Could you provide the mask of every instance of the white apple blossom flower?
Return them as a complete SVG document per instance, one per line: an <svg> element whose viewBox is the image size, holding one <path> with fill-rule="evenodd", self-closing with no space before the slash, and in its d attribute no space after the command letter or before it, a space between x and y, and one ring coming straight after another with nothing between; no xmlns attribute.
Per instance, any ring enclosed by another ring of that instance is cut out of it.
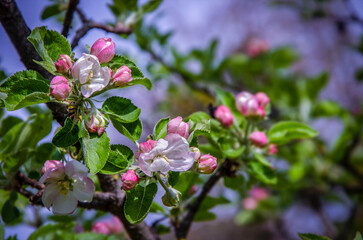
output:
<svg viewBox="0 0 363 240"><path fill-rule="evenodd" d="M52 205L52 210L54 214L71 214L77 207L78 201L83 202L91 202L95 191L95 186L92 180L88 176L87 178L88 171L87 167L77 161L73 160L66 164L66 166L60 163L58 166L50 168L46 171L39 181L40 184L45 183L47 184L42 197L43 204L49 209Z"/></svg>
<svg viewBox="0 0 363 240"><path fill-rule="evenodd" d="M159 139L154 148L149 152L140 154L138 163L141 170L148 176L152 176L152 172L160 171L161 173L166 174L169 170L182 172L187 170L191 168L194 162L197 153L189 151L189 145L186 139L177 134L169 134L163 139Z"/></svg>
<svg viewBox="0 0 363 240"><path fill-rule="evenodd" d="M94 92L102 90L103 88L107 86L111 78L111 70L107 67L101 67L98 59L96 56L89 54L83 54L81 58L77 60L77 62L73 65L71 73L74 79L78 79L81 84L81 91L83 96L87 98L91 96Z"/></svg>

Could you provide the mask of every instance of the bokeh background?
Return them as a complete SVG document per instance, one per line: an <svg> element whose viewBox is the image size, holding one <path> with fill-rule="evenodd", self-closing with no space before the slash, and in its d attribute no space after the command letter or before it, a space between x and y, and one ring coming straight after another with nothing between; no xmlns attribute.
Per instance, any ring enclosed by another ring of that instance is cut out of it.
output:
<svg viewBox="0 0 363 240"><path fill-rule="evenodd" d="M329 73L329 82L319 94L318 99L334 100L350 112L358 112L362 110L363 94L363 85L359 80L359 69L363 69L363 56L357 49L360 43L363 49L363 0L323 0L319 1L307 0L276 1L268 0L201 0L197 1L187 0L164 0L157 10L145 16L144 23L155 27L162 33L172 32L167 45L174 47L181 55L187 54L193 49L206 49L215 38L218 42L212 65L231 55L245 53L251 39L261 39L267 43L270 49L288 46L295 51L298 57L288 69L297 77L289 81L299 81L300 76L312 77L324 72ZM293 203L262 220L250 222L234 218L240 210L240 197L233 191L217 186L212 194L222 193L235 204L218 207L213 210L218 216L217 220L195 224L189 239L242 239L287 239L298 239L296 232L311 232L321 234L333 233L337 230L334 224L347 222L353 210L353 202L342 188L333 189L340 197L340 201L323 203L323 214L314 210L306 201L295 196ZM151 132L154 125L160 117L181 115L185 116L192 111L199 110L208 111L207 106L212 100L202 94L188 100L190 91L184 89L183 82L179 74L171 74L158 77L151 92L141 86L125 90L117 90L114 94L128 97L138 106L142 108L141 118L144 124L144 137ZM85 43L90 45L99 37L111 37L117 46L116 53L130 56L150 79L156 76L151 64L155 60L150 52L142 50L136 42L134 36L127 38L99 30L93 29L82 39L74 50L78 58L85 49ZM38 26L46 25L50 29L60 31L63 25L54 18L41 20L42 10L51 3L44 0L19 0L17 3L28 25L32 29ZM4 30L0 27L0 68L8 75L25 69ZM320 137L327 147L333 148L344 127L341 119L337 118L308 119L310 124L319 131ZM111 1L81 0L79 6L92 20L105 23L114 22L114 17L107 6ZM20 226L9 227L5 230L7 236L17 233L20 239L25 239L35 228L25 224ZM121 137L111 127L107 129L112 144L120 143L131 146L129 142ZM153 51L164 57L164 61L172 61L172 54L156 46ZM192 72L201 70L200 63L191 61L186 68ZM81 23L78 15L68 38L72 39ZM8 114L26 118L25 112L20 110ZM242 84L236 88L236 92L250 85ZM147 219L150 223L153 219L152 213ZM276 88L272 85L265 85L264 88ZM359 19L352 20L352 13ZM29 209L29 219L33 217ZM45 141L51 139L52 133ZM282 75L285 69L280 69ZM276 84L270 81L266 84ZM284 168L284 163L279 167ZM358 216L363 216L362 211Z"/></svg>

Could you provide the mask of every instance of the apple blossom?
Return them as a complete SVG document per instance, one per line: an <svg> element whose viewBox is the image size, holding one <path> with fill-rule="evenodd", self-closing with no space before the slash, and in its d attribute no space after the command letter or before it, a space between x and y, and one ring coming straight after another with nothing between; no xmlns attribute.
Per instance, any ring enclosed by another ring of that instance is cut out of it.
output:
<svg viewBox="0 0 363 240"><path fill-rule="evenodd" d="M214 115L215 115L215 118L225 126L228 127L232 125L234 121L233 115L232 114L229 108L223 105L222 105L218 107L217 108Z"/></svg>
<svg viewBox="0 0 363 240"><path fill-rule="evenodd" d="M276 144L270 144L268 147L268 154L272 155L276 155L278 153L278 149Z"/></svg>
<svg viewBox="0 0 363 240"><path fill-rule="evenodd" d="M111 232L109 228L109 227L106 222L98 222L94 223L92 227L91 232L107 235L109 235Z"/></svg>
<svg viewBox="0 0 363 240"><path fill-rule="evenodd" d="M111 220L107 221L106 220L106 225L107 225L111 233L116 234L118 234L122 232L123 228L123 226L120 220L117 216L113 216Z"/></svg>
<svg viewBox="0 0 363 240"><path fill-rule="evenodd" d="M135 154L135 160L138 161L139 155L142 153L147 153L151 151L155 146L157 142L157 141L149 139L145 142L144 142L139 145L139 149Z"/></svg>
<svg viewBox="0 0 363 240"><path fill-rule="evenodd" d="M258 201L254 198L252 197L248 197L246 198L242 201L242 205L244 209L248 210L252 210L256 209L257 205L258 205Z"/></svg>
<svg viewBox="0 0 363 240"><path fill-rule="evenodd" d="M201 156L199 160L198 168L198 172L204 174L210 174L214 172L217 167L217 159L214 157L208 154L204 154L206 155Z"/></svg>
<svg viewBox="0 0 363 240"><path fill-rule="evenodd" d="M134 188L138 182L139 179L135 172L132 170L127 170L127 171L122 177L122 188L126 191L130 190Z"/></svg>
<svg viewBox="0 0 363 240"><path fill-rule="evenodd" d="M243 116L250 117L248 116L253 116L257 115L258 107L259 107L257 99L251 93L247 92L240 92L236 97L236 106Z"/></svg>
<svg viewBox="0 0 363 240"><path fill-rule="evenodd" d="M90 53L98 58L100 63L106 63L110 61L114 57L115 53L115 44L112 40L111 38L100 38L92 45Z"/></svg>
<svg viewBox="0 0 363 240"><path fill-rule="evenodd" d="M73 66L71 72L73 78L79 80L81 87L81 91L84 97L88 98L95 92L101 90L108 85L111 77L111 73L109 67L103 67L101 68L99 60L95 56L88 54L83 54L81 58L77 60L77 61Z"/></svg>
<svg viewBox="0 0 363 240"><path fill-rule="evenodd" d="M184 122L183 121L182 117L179 116L175 118L169 121L169 122L167 125L167 133L169 134L174 133L178 134L183 137L187 139L189 136L189 124Z"/></svg>
<svg viewBox="0 0 363 240"><path fill-rule="evenodd" d="M66 78L62 76L57 76L53 78L50 83L50 93L56 100L61 101L65 100L68 96L70 92L70 87Z"/></svg>
<svg viewBox="0 0 363 240"><path fill-rule="evenodd" d="M47 171L53 168L62 167L64 166L63 163L57 160L47 160L44 164L44 165L41 172L42 172L43 175L46 171Z"/></svg>
<svg viewBox="0 0 363 240"><path fill-rule="evenodd" d="M259 201L266 199L268 196L269 195L266 189L265 188L257 187L253 187L250 192L250 196L254 198Z"/></svg>
<svg viewBox="0 0 363 240"><path fill-rule="evenodd" d="M246 51L247 55L251 57L255 57L269 50L270 47L268 42L266 40L257 38L253 38L248 42Z"/></svg>
<svg viewBox="0 0 363 240"><path fill-rule="evenodd" d="M267 145L268 141L267 137L264 132L258 131L254 131L256 132L252 132L250 136L250 141L251 139L252 144L258 147L265 147Z"/></svg>
<svg viewBox="0 0 363 240"><path fill-rule="evenodd" d="M112 82L117 86L122 86L126 84L132 80L131 71L132 70L125 65L123 65L115 72L112 78Z"/></svg>
<svg viewBox="0 0 363 240"><path fill-rule="evenodd" d="M77 161L73 160L64 165L59 163L57 167L49 168L39 180L39 184L47 183L42 197L43 205L49 209L52 205L52 210L54 214L71 214L77 207L78 201L83 202L89 202L92 200L95 190L95 186L92 180L87 177L88 171L87 167Z"/></svg>
<svg viewBox="0 0 363 240"><path fill-rule="evenodd" d="M65 74L69 71L73 64L71 59L70 56L66 55L60 55L60 57L55 64L55 66L58 72Z"/></svg>
<svg viewBox="0 0 363 240"><path fill-rule="evenodd" d="M189 151L189 145L186 139L177 134L169 134L163 139L159 139L156 144L154 148L149 152L140 154L138 163L141 170L148 176L152 176L152 172L160 172L166 175L169 170L182 172L187 170L191 168L194 162L196 155L196 153Z"/></svg>
<svg viewBox="0 0 363 240"><path fill-rule="evenodd" d="M103 133L108 124L108 119L98 110L97 109L93 109L90 114L89 113L85 121L85 123L87 128L90 133L94 133L97 132L100 137Z"/></svg>

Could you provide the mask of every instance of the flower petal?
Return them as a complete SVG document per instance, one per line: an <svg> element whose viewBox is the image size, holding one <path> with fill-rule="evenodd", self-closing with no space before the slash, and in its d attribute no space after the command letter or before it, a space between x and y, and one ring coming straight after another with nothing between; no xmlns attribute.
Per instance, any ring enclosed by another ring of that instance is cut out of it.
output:
<svg viewBox="0 0 363 240"><path fill-rule="evenodd" d="M73 213L77 207L78 202L72 192L67 192L69 193L65 195L61 194L60 193L53 203L52 210L54 214L62 215L69 214Z"/></svg>
<svg viewBox="0 0 363 240"><path fill-rule="evenodd" d="M42 184L48 181L48 182L55 181L59 179L63 179L65 175L65 167L55 167L57 168L52 168L45 172L43 176L40 178L39 183Z"/></svg>
<svg viewBox="0 0 363 240"><path fill-rule="evenodd" d="M65 172L68 176L72 178L73 175L78 174L88 174L88 168L86 166L79 162L75 160L72 160L67 163L65 168Z"/></svg>
<svg viewBox="0 0 363 240"><path fill-rule="evenodd" d="M49 209L50 207L53 203L60 193L57 188L57 184L56 183L52 183L52 184L47 185L42 195L42 201L45 207Z"/></svg>
<svg viewBox="0 0 363 240"><path fill-rule="evenodd" d="M152 172L159 171L163 173L167 173L170 169L170 167L168 161L162 157L158 157L154 159L154 160L151 164L149 168L150 171Z"/></svg>
<svg viewBox="0 0 363 240"><path fill-rule="evenodd" d="M93 196L95 191L95 186L93 182L90 178L81 176L73 178L74 182L73 183L73 193L77 200L83 202L88 202L92 201Z"/></svg>
<svg viewBox="0 0 363 240"><path fill-rule="evenodd" d="M182 158L189 153L189 145L186 139L177 134L168 134L165 138L165 139L168 143L168 145L167 149L163 152L165 156L166 156L171 159L176 158Z"/></svg>
<svg viewBox="0 0 363 240"><path fill-rule="evenodd" d="M181 172L189 170L192 167L196 157L197 153L191 152L187 152L183 157L179 158L172 157L168 158L168 159L170 166L170 170L175 171L179 171Z"/></svg>

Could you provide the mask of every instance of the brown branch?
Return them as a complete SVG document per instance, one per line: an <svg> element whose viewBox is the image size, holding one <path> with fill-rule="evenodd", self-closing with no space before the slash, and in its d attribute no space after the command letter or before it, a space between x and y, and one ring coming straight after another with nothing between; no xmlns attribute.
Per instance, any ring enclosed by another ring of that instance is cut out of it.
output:
<svg viewBox="0 0 363 240"><path fill-rule="evenodd" d="M70 29L73 18L74 13L79 2L79 0L70 0L69 3L67 11L65 17L63 25L62 35L66 37L67 37L69 30Z"/></svg>
<svg viewBox="0 0 363 240"><path fill-rule="evenodd" d="M92 20L88 19L82 11L78 8L76 10L80 18L83 23L82 27L80 28L76 31L76 35L73 40L71 45L72 49L76 47L78 44L81 38L82 38L92 29L99 29L103 30L107 32L118 34L131 34L132 30L121 23L117 23L115 27L109 25L98 23Z"/></svg>
<svg viewBox="0 0 363 240"><path fill-rule="evenodd" d="M223 176L228 175L233 165L233 163L228 159L226 159L217 170L208 180L204 185L201 192L195 200L188 206L187 207L187 213L180 224L176 229L176 235L177 239L185 239L191 226L192 222L202 203L205 198L213 187Z"/></svg>

